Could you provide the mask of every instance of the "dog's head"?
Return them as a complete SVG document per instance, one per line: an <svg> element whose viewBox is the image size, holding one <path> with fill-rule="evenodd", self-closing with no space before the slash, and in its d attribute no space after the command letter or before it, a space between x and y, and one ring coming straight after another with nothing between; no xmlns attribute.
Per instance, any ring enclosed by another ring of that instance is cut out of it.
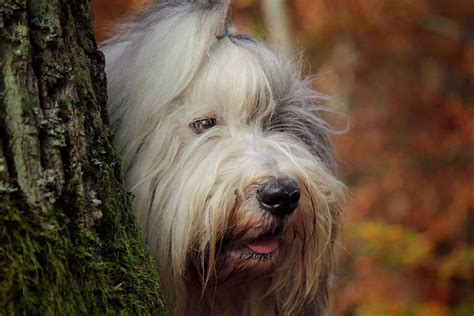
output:
<svg viewBox="0 0 474 316"><path fill-rule="evenodd" d="M298 312L307 304L325 304L327 280L332 262L331 254L338 226L340 208L345 189L336 176L335 165L327 137L328 127L320 117L322 96L312 91L306 81L300 79L298 69L263 45L246 36L229 33L225 25L227 5L219 4L198 4L159 4L151 7L147 13L124 27L121 33L106 46L110 114L120 150L124 158L127 185L134 194L136 214L144 236L157 260L165 290L176 300L193 287L204 291L217 286L230 287L246 284L255 289L264 284L258 295L273 295L278 311Z"/></svg>

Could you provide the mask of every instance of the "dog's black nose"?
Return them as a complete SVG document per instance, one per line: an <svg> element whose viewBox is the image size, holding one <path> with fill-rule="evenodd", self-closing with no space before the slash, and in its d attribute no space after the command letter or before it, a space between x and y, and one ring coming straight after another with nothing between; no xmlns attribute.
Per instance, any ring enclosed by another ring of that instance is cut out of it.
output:
<svg viewBox="0 0 474 316"><path fill-rule="evenodd" d="M289 178L274 178L260 185L257 191L257 198L260 203L261 207L275 215L282 217L290 214L295 210L298 205L298 202L300 198L300 190L298 184L293 180Z"/></svg>

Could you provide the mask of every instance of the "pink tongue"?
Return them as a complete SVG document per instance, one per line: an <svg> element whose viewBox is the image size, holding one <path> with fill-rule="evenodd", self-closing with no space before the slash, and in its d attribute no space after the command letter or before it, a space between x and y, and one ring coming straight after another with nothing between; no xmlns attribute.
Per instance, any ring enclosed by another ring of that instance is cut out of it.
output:
<svg viewBox="0 0 474 316"><path fill-rule="evenodd" d="M277 236L267 236L257 240L246 245L248 248L254 252L262 254L268 254L272 252L278 248L279 246L279 241Z"/></svg>

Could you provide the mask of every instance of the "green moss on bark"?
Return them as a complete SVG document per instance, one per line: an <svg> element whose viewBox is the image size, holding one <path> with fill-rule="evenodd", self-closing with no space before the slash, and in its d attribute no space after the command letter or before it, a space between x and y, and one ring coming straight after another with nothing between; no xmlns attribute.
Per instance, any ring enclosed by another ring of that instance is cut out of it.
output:
<svg viewBox="0 0 474 316"><path fill-rule="evenodd" d="M1 0L0 6L0 102L0 314L142 314L161 313L163 309L159 294L158 276L147 248L141 239L131 208L131 198L124 188L121 178L120 165L106 121L106 93L103 56L97 49L92 33L92 19L89 1L73 0Z"/></svg>

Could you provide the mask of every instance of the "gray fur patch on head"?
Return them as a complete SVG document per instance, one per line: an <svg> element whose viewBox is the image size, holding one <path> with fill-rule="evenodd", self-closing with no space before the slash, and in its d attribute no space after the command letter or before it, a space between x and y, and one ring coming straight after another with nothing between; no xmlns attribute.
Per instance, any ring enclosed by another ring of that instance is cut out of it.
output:
<svg viewBox="0 0 474 316"><path fill-rule="evenodd" d="M329 125L321 118L319 112L327 110L314 104L314 101L324 98L309 90L305 89L310 94L305 97L304 95L297 95L283 101L276 107L275 114L271 117L268 129L271 132L281 132L290 133L305 144L312 154L320 159L331 172L336 173L337 169L336 162L333 157L333 151L328 137L328 133L331 129Z"/></svg>
<svg viewBox="0 0 474 316"><path fill-rule="evenodd" d="M269 49L249 36L237 34L229 37L231 41L256 55L269 83L273 100L266 101L275 103L274 108L268 120L264 124L265 130L269 132L283 132L288 133L303 142L314 155L320 159L331 172L337 174L337 166L328 136L332 129L330 125L321 117L321 113L326 112L337 113L323 105L328 102L328 97L311 89L311 81L299 78L300 74L297 65L293 65L277 55L274 61L263 53ZM278 62L280 69L274 71L272 62ZM256 107L265 107L270 105L255 104Z"/></svg>

